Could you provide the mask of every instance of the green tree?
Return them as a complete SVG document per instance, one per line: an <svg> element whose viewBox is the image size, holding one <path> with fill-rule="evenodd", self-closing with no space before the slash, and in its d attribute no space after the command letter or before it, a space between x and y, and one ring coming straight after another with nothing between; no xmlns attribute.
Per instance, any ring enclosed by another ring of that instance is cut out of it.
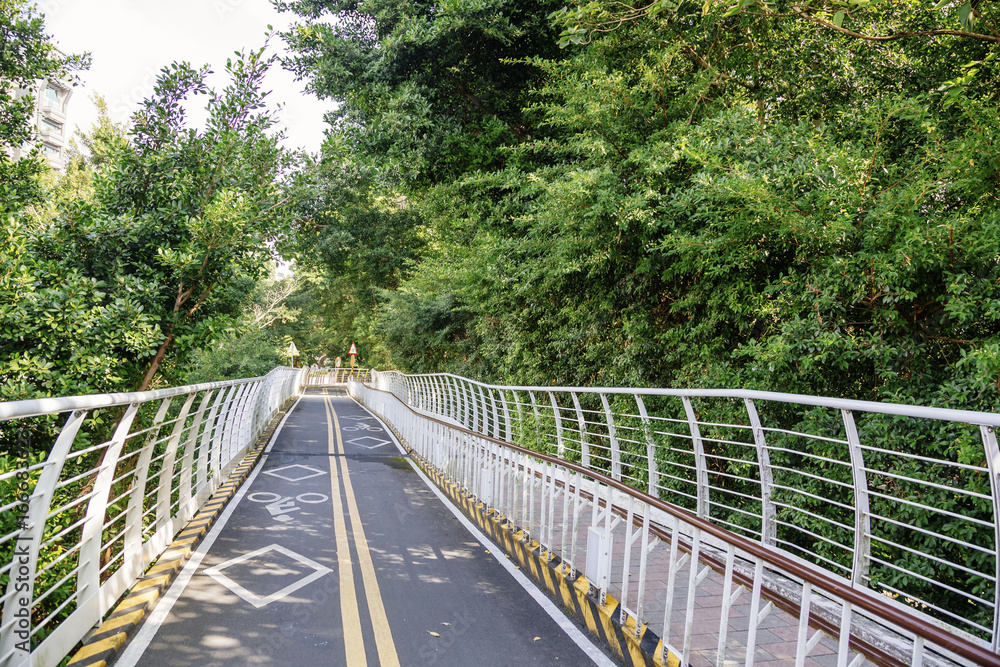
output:
<svg viewBox="0 0 1000 667"><path fill-rule="evenodd" d="M539 55L557 57L555 34L545 16L560 4L554 0L449 0L443 3L388 0L361 3L337 0L295 0L276 3L279 8L295 12L303 21L283 35L292 54L283 62L319 96L342 103L334 117L336 132L348 138L359 153L382 168L382 182L420 186L448 180L473 169L492 169L504 163L501 146L527 140L534 128L523 112L523 101L533 85L539 82L538 73L524 58Z"/></svg>
<svg viewBox="0 0 1000 667"><path fill-rule="evenodd" d="M113 133L100 141L103 162L94 175L94 199L65 198L57 203L52 219L40 224L18 223L6 225L0 277L0 369L8 395L20 397L75 394L149 387L158 372L171 381L184 376L186 355L220 337L242 317L242 307L272 259L273 249L291 224L284 178L295 158L281 149L259 83L271 62L262 49L243 54L226 65L232 82L221 92L210 91L203 82L208 70L177 63L163 70L153 95L133 118L127 140ZM210 114L204 130L186 127L183 100L195 92L208 96Z"/></svg>
<svg viewBox="0 0 1000 667"><path fill-rule="evenodd" d="M141 281L146 287L150 310L156 314L164 337L138 385L141 390L149 386L171 347L181 355L208 339L233 316L242 278L257 279L273 254L268 245L277 243L288 226L288 198L280 183L295 158L279 146L280 134L272 132L275 121L265 102L262 79L275 58L264 57L265 47L226 62L231 83L221 92L206 87L207 67L197 71L186 64L175 64L161 72L153 95L133 118L129 143L109 158L114 164L98 182L98 198L108 214L119 217L120 236L114 248L107 246L94 259L100 270ZM194 95L207 95L209 115L204 131L187 127L183 101Z"/></svg>

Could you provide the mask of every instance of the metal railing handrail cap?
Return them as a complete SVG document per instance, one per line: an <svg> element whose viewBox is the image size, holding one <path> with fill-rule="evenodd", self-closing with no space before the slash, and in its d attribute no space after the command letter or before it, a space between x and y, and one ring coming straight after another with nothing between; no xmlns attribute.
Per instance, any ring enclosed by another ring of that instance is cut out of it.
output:
<svg viewBox="0 0 1000 667"><path fill-rule="evenodd" d="M685 389L651 388L534 386L492 385L449 373L436 373L425 375L447 377L473 383L482 387L496 390L546 392L613 394L702 398L733 398L801 404L810 406L911 417L960 422L978 425L1000 427L1000 413L986 412L848 399L835 398L767 391L739 389Z"/></svg>
<svg viewBox="0 0 1000 667"><path fill-rule="evenodd" d="M112 407L155 400L197 392L228 387L263 380L266 376L197 384L150 391L85 395L79 396L42 398L0 403L0 422L17 418L22 418L61 413L84 409L89 410ZM274 370L279 370L287 367L279 367Z"/></svg>

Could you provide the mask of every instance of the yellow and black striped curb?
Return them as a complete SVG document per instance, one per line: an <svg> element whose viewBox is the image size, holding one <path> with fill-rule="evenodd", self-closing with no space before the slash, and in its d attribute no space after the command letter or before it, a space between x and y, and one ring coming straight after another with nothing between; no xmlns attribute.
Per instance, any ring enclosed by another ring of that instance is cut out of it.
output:
<svg viewBox="0 0 1000 667"><path fill-rule="evenodd" d="M546 552L536 540L525 538L524 532L494 510L490 510L413 450L395 429L387 424L411 456L446 495L501 548L541 587L562 604L566 612L574 616L627 667L680 667L681 661L673 652L667 651L667 661L663 661L663 641L644 624L636 634L635 620L630 617L625 625L621 624L620 603L608 594L605 603L601 604L589 595L590 583L582 574L570 570L559 557Z"/></svg>
<svg viewBox="0 0 1000 667"><path fill-rule="evenodd" d="M295 400L294 396L282 406L239 465L196 515L178 534L172 543L136 583L97 630L72 657L67 666L78 667L105 667L112 662L167 588L259 460L260 456L273 436L279 423Z"/></svg>

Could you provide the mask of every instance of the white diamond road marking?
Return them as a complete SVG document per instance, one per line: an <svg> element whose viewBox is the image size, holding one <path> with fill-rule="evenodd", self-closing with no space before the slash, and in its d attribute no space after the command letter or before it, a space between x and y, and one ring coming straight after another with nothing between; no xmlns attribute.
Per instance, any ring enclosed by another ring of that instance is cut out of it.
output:
<svg viewBox="0 0 1000 667"><path fill-rule="evenodd" d="M298 554L277 544L272 544L205 570L206 574L210 576L244 600L258 608L280 599L324 576L332 570L304 556ZM259 596L251 592L221 572L225 569L270 551L277 551L311 568L315 571L299 580L265 597Z"/></svg>
<svg viewBox="0 0 1000 667"><path fill-rule="evenodd" d="M343 416L339 418L342 420L367 421L374 421L374 418L370 416Z"/></svg>
<svg viewBox="0 0 1000 667"><path fill-rule="evenodd" d="M324 475L325 473L310 467L298 464L292 464L287 466L264 472L264 474L271 475L285 480L291 482L295 482L300 481L321 475ZM311 473L297 477L290 477L286 475L278 474L282 471L287 471L293 468L300 468Z"/></svg>
<svg viewBox="0 0 1000 667"><path fill-rule="evenodd" d="M371 450L391 443L389 441L369 436L365 436L363 437L357 438L347 441L347 443ZM362 444L363 441L370 441L376 444Z"/></svg>

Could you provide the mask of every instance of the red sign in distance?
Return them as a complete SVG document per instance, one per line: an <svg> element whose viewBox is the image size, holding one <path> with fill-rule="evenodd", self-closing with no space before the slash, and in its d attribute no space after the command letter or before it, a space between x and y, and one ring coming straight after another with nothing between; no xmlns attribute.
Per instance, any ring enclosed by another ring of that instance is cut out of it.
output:
<svg viewBox="0 0 1000 667"><path fill-rule="evenodd" d="M348 353L350 355L356 355L358 354L357 349L355 343L352 342L350 349Z"/></svg>

